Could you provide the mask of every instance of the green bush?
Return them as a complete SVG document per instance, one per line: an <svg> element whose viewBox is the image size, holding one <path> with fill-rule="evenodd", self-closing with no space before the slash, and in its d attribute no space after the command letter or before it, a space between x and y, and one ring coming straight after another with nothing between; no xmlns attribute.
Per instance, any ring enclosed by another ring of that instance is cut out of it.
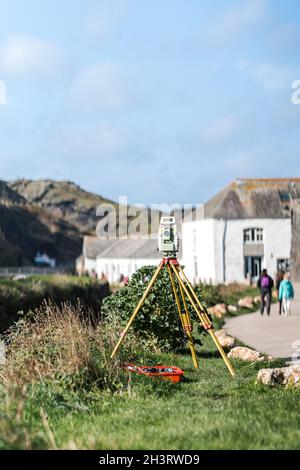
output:
<svg viewBox="0 0 300 470"><path fill-rule="evenodd" d="M161 348L168 350L176 349L182 346L185 341L182 329L180 322L177 308L173 294L168 272L165 266L160 273L143 306L132 325L133 331L137 332L141 338L152 339ZM144 292L156 268L153 266L148 266L140 269L133 275L128 285L124 287L109 297L104 300L101 312L104 319L113 321L118 320L123 326L127 323ZM198 330L199 333L204 332L199 325ZM188 302L189 312L192 312L191 307ZM201 294L201 289L197 288L198 294Z"/></svg>
<svg viewBox="0 0 300 470"><path fill-rule="evenodd" d="M32 276L25 279L16 281L10 280L0 280L0 332L3 332L11 326L19 317L18 312L27 313L41 306L44 300L51 300L58 304L68 301L76 305L78 298L84 306L93 311L95 318L99 315L102 301L105 296L109 295L109 286L106 282L101 284L92 278L84 277L55 275L56 276Z"/></svg>
<svg viewBox="0 0 300 470"><path fill-rule="evenodd" d="M201 283L199 283L195 288L195 290L197 294L203 301L207 307L210 307L219 303L220 303L224 302L224 298L222 296L220 292L220 285L216 285Z"/></svg>
<svg viewBox="0 0 300 470"><path fill-rule="evenodd" d="M113 390L121 386L124 374L123 369L119 367L119 360L111 361L109 357L118 337L117 324L103 322L95 328L84 315L85 311L84 307L78 303L76 307L68 303L58 306L50 302L44 302L41 308L34 311L31 315L21 319L7 331L4 339L7 347L5 365L0 366L0 388L2 384L8 389L16 387L20 389L25 385L47 380L54 380L67 390L88 390L94 387ZM147 348L151 352L151 347L146 345L135 336L131 334L118 359L135 358L137 350L141 354Z"/></svg>

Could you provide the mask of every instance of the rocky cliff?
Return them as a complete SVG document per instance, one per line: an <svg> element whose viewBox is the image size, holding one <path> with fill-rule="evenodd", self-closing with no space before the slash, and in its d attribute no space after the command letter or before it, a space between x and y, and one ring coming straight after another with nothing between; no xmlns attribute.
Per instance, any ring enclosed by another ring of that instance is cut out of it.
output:
<svg viewBox="0 0 300 470"><path fill-rule="evenodd" d="M82 245L82 235L77 226L60 217L58 212L41 207L33 203L29 203L24 196L20 194L2 180L0 183L0 265L4 266L29 265L33 263L34 258L38 251L46 252L50 256L56 259L59 264L68 264L74 261L76 257L80 254Z"/></svg>
<svg viewBox="0 0 300 470"><path fill-rule="evenodd" d="M99 204L109 202L114 205L113 201L108 201L101 196L85 191L75 184L71 182L67 181L39 180L35 181L31 180L21 179L9 183L11 188L27 201L46 210L61 219L77 227L77 228L82 235L89 234L94 234L96 225L99 220L96 216L96 209Z"/></svg>

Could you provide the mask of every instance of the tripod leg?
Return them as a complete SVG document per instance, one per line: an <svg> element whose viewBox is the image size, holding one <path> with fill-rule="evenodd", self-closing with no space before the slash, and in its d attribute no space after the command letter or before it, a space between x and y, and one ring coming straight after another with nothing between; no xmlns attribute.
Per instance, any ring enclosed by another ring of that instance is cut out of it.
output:
<svg viewBox="0 0 300 470"><path fill-rule="evenodd" d="M200 301L187 277L184 272L181 266L179 265L178 267L179 271L182 275L184 279L195 299L199 307L201 312L207 320L210 324L211 323L209 317L208 317L206 309Z"/></svg>
<svg viewBox="0 0 300 470"><path fill-rule="evenodd" d="M229 360L226 354L217 337L213 328L210 328L208 331L213 340L217 347L224 361L232 376L236 375ZM195 299L201 311L201 313L204 317L205 319L211 323L207 314L207 313L206 309L200 301L193 287L187 278L181 266L179 265L178 267L179 271L182 275Z"/></svg>
<svg viewBox="0 0 300 470"><path fill-rule="evenodd" d="M113 351L110 357L111 358L113 358L119 348L135 318L139 312L148 294L156 280L165 262L161 261L147 287L144 293L137 306L132 315L123 332L122 332L118 342Z"/></svg>
<svg viewBox="0 0 300 470"><path fill-rule="evenodd" d="M212 338L222 357L231 375L235 377L235 373L233 368L218 339L215 334L212 324L209 319L204 308L198 298L193 288L187 279L181 267L179 267L180 272L182 273L187 284L186 286L180 276L179 272L174 265L171 265L174 272L179 282L184 290L192 305L200 321L204 327L208 332ZM194 302L196 298L196 303ZM201 310L199 311L199 306Z"/></svg>
<svg viewBox="0 0 300 470"><path fill-rule="evenodd" d="M198 368L198 362L197 357L195 351L195 347L193 338L192 333L192 326L188 310L186 299L181 285L179 282L179 288L184 307L184 311L182 313L184 325L185 330L186 330L189 341L191 342L190 347L194 364L195 368ZM193 350L194 352L195 358L193 355Z"/></svg>
<svg viewBox="0 0 300 470"><path fill-rule="evenodd" d="M186 300L183 289L180 283L179 282L179 286L181 297L183 302L186 319L186 323L190 330L191 332L192 330L192 326L189 314Z"/></svg>
<svg viewBox="0 0 300 470"><path fill-rule="evenodd" d="M191 326L189 322L188 321L186 313L181 310L180 300L177 292L175 283L172 271L169 265L170 264L167 264L173 292L174 296L177 306L179 314L183 329L185 332L187 336L188 340L188 344L190 349L193 362L195 368L198 368L198 362L195 349L194 342L191 331Z"/></svg>
<svg viewBox="0 0 300 470"><path fill-rule="evenodd" d="M214 328L209 328L208 331L219 351L229 371L232 376L235 376L235 372L226 354L217 337L215 333ZM211 325L211 322L207 314L206 308L203 306L198 297L193 287L187 278L181 266L179 264L179 270L187 284L197 303L201 311L201 313L204 317L206 322L207 320Z"/></svg>
<svg viewBox="0 0 300 470"><path fill-rule="evenodd" d="M199 310L199 309L193 298L193 297L190 292L187 288L180 276L179 273L175 267L171 264L173 270L175 274L187 297L191 303L201 323L206 330L210 330L208 329L212 327L212 325L208 318L206 319Z"/></svg>

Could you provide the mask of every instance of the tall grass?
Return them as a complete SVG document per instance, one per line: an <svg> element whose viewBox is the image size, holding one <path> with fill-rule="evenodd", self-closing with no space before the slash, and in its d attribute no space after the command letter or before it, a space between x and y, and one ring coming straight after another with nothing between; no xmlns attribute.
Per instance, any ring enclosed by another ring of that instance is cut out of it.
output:
<svg viewBox="0 0 300 470"><path fill-rule="evenodd" d="M19 317L18 313L22 312L26 313L40 307L45 299L50 299L59 304L69 300L74 306L79 298L83 304L90 306L96 314L100 311L102 300L110 293L108 283L100 283L91 278L83 277L60 275L54 276L32 276L25 279L16 281L0 279L0 331L4 331L12 325Z"/></svg>
<svg viewBox="0 0 300 470"><path fill-rule="evenodd" d="M95 324L92 311L87 312L85 307L78 302L76 306L69 303L58 305L51 301L45 301L40 308L20 320L4 335L7 347L5 364L0 366L0 426L0 448L21 449L44 448L56 449L56 441L44 406L62 413L64 409L80 410L89 413L91 403L99 398L100 393L110 393L128 389L128 374L122 366L124 361L133 361L145 354L154 354L157 348L149 342L141 341L137 335L129 334L116 360L110 360L110 354L119 337L120 327L117 322ZM38 424L37 429L32 429L30 423L33 418Z"/></svg>
<svg viewBox="0 0 300 470"><path fill-rule="evenodd" d="M117 361L111 361L109 357L119 335L119 328L117 323L101 323L95 328L91 310L87 316L86 310L79 302L74 306L68 303L64 303L59 306L50 301L45 301L40 308L35 310L31 315L22 319L9 330L6 336L7 350L5 365L0 368L0 380L5 387L17 386L22 387L26 384L67 375L74 377L81 377L82 386L96 384L100 387L114 388L120 379L121 375L121 370ZM136 350L143 349L143 344L134 336L130 335L125 344L125 353L134 356Z"/></svg>

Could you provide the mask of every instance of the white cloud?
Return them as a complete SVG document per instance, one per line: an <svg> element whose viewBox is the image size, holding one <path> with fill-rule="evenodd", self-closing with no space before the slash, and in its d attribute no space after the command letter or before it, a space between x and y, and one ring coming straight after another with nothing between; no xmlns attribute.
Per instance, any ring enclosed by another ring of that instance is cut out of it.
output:
<svg viewBox="0 0 300 470"><path fill-rule="evenodd" d="M74 156L79 156L81 159L84 154L87 158L92 157L108 159L109 158L120 157L128 151L132 143L127 130L116 128L109 124L101 123L87 127L74 126L76 127L65 127L54 131L49 137L48 144L55 155L68 157L73 160Z"/></svg>
<svg viewBox="0 0 300 470"><path fill-rule="evenodd" d="M110 34L117 26L121 20L125 12L125 0L107 0L102 2L97 7L86 19L84 28L87 35L93 37L102 38Z"/></svg>
<svg viewBox="0 0 300 470"><path fill-rule="evenodd" d="M32 76L35 77L43 77L54 74L63 64L64 60L62 52L58 46L51 42L45 41L37 37L19 34L15 34L8 37L8 38L2 47L0 47L0 69L6 73L22 77Z"/></svg>
<svg viewBox="0 0 300 470"><path fill-rule="evenodd" d="M238 127L238 123L236 118L232 115L224 115L217 119L212 123L206 127L201 131L201 140L206 143L222 143L227 140L234 135Z"/></svg>
<svg viewBox="0 0 300 470"><path fill-rule="evenodd" d="M299 71L291 67L284 66L280 66L272 63L259 63L252 61L242 60L237 63L237 67L240 72L244 74L248 77L253 81L263 87L266 91L273 92L284 90L284 89L289 90L291 81L298 76Z"/></svg>
<svg viewBox="0 0 300 470"><path fill-rule="evenodd" d="M132 94L130 90L129 81L123 68L115 64L107 62L94 65L81 70L74 78L70 88L69 97L69 101L74 107L86 112L96 111L101 112L117 112L128 108L132 100Z"/></svg>
<svg viewBox="0 0 300 470"><path fill-rule="evenodd" d="M212 42L221 43L221 42L231 40L242 33L246 29L253 26L263 18L266 8L267 0L247 0L241 4L239 1L238 6L226 11L224 15L220 17L217 21L206 30L204 35L206 39Z"/></svg>
<svg viewBox="0 0 300 470"><path fill-rule="evenodd" d="M224 164L224 172L229 173L237 177L243 176L244 177L256 174L259 169L259 165L261 161L261 155L256 152L255 149L249 150L244 149L240 149L240 151L228 151L223 160Z"/></svg>

